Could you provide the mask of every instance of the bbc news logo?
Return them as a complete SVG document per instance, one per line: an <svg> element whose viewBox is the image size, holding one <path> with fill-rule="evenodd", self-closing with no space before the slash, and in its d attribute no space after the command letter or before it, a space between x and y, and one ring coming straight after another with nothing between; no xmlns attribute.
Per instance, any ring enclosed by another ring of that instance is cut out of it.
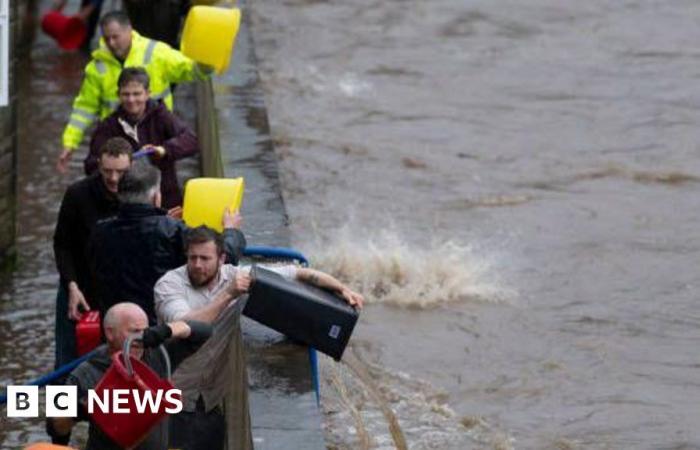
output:
<svg viewBox="0 0 700 450"><path fill-rule="evenodd" d="M86 407L89 414L99 411L106 414L158 413L163 408L167 414L176 414L182 411L183 407L181 390L176 389L149 391L142 391L135 389L114 389L100 391L88 390L87 395ZM7 416L19 418L39 418L40 403L39 386L7 386ZM46 417L67 417L76 418L78 414L78 394L76 386L46 386L45 409Z"/></svg>

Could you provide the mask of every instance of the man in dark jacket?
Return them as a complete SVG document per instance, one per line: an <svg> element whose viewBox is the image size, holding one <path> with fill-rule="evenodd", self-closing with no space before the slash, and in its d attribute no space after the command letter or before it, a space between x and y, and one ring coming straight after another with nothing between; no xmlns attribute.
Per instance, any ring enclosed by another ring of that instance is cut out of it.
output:
<svg viewBox="0 0 700 450"><path fill-rule="evenodd" d="M178 38L182 17L185 17L190 7L190 0L123 0L122 4L130 19L133 26L138 32L147 37L168 43L171 47L176 48L180 47Z"/></svg>
<svg viewBox="0 0 700 450"><path fill-rule="evenodd" d="M198 350L201 346L213 333L211 325L195 321L177 321L149 328L146 314L137 304L123 302L115 305L106 312L103 324L107 344L99 347L94 355L71 372L65 381L66 385L77 385L79 403L78 408L79 414L78 418L52 418L47 421L47 430L54 443L69 444L71 430L77 421L90 418L83 403L87 401L88 390L95 388L110 366L112 356L122 349L127 338L136 338L130 348L130 356L144 362L161 377L167 377L167 364L163 355L154 349L163 343L170 358L171 370L175 370L184 359ZM168 448L167 429L167 419L155 425L138 445L135 450L164 450ZM91 422L86 450L116 450L122 448L113 441L95 423ZM134 415L135 420L139 420L138 416Z"/></svg>
<svg viewBox="0 0 700 450"><path fill-rule="evenodd" d="M119 180L131 165L131 145L121 137L108 140L101 146L98 159L98 172L69 186L62 200L54 235L54 250L56 263L60 276L60 284L57 298L55 336L56 342L56 367L60 367L76 358L75 341L75 325L73 320L79 320L81 315L79 308L90 309L90 305L94 305L94 291L86 258L86 248L89 237L97 221L116 214L118 209L118 202L116 194Z"/></svg>
<svg viewBox="0 0 700 450"><path fill-rule="evenodd" d="M129 172L120 180L119 189L120 209L117 216L98 223L90 238L88 256L95 284L100 311L104 313L113 304L126 300L139 304L147 314L151 325L156 323L153 289L158 279L168 271L186 263L185 236L189 229L184 223L166 215L166 211L160 208L159 173L157 169L143 160L135 160ZM225 249L228 263L236 264L246 243L243 235L239 229L242 219L238 212L225 211L223 221Z"/></svg>
<svg viewBox="0 0 700 450"><path fill-rule="evenodd" d="M128 140L134 151L144 148L151 150L150 161L161 170L161 180L162 206L167 209L182 205L182 196L178 183L175 161L194 155L199 151L197 139L193 131L181 120L167 109L164 103L149 99L149 76L143 68L135 67L127 67L121 73L118 80L119 109L99 124L93 134L90 146L90 151L84 162L84 168L88 175L97 169L97 158L101 145L111 137L119 136Z"/></svg>

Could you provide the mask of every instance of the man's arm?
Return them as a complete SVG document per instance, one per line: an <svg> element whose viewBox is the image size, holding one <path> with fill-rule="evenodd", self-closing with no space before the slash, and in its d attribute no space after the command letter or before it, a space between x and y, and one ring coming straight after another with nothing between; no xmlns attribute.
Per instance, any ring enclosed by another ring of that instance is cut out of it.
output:
<svg viewBox="0 0 700 450"><path fill-rule="evenodd" d="M225 251L227 255L227 263L235 265L237 264L242 254L243 250L246 246L246 238L240 230L242 222L242 217L238 211L232 211L227 208L224 212L222 221L224 230L223 232Z"/></svg>
<svg viewBox="0 0 700 450"><path fill-rule="evenodd" d="M237 271L236 276L228 284L214 299L210 304L196 310L192 310L183 316L183 320L195 320L207 323L213 323L216 319L227 306L249 290L250 284L250 275Z"/></svg>
<svg viewBox="0 0 700 450"><path fill-rule="evenodd" d="M209 338L213 332L213 327L209 324L201 322L200 321L177 321L151 327L143 331L142 340L144 347L152 348L164 344L170 358L173 372L183 360L197 351Z"/></svg>
<svg viewBox="0 0 700 450"><path fill-rule="evenodd" d="M72 245L75 231L79 225L78 220L78 216L79 202L74 191L70 187L64 196L60 209L54 236L54 249L56 264L60 277L68 292L69 303L68 308L68 317L74 320L79 320L81 316L78 306L82 306L85 310L89 310L90 308L79 285L77 283L77 273L73 256Z"/></svg>
<svg viewBox="0 0 700 450"><path fill-rule="evenodd" d="M355 306L361 309L363 307L364 297L360 294L351 290L351 289L331 275L314 269L306 268L297 268L296 275L297 280L328 290L335 292L346 300L350 305Z"/></svg>
<svg viewBox="0 0 700 450"><path fill-rule="evenodd" d="M206 79L211 75L212 71L210 67L200 64L189 58L179 51L160 41L154 49L154 57L159 59L161 64L165 67L165 72L169 82L176 83L186 82Z"/></svg>
<svg viewBox="0 0 700 450"><path fill-rule="evenodd" d="M159 280L154 289L154 293L156 312L160 321L167 322L178 320L193 320L212 324L225 308L235 299L247 291L250 284L250 276L237 272L235 277L229 283L210 303L203 307L193 310L183 297L183 286L176 281L165 276Z"/></svg>
<svg viewBox="0 0 700 450"><path fill-rule="evenodd" d="M90 62L85 70L85 75L78 95L73 102L73 107L69 121L64 130L62 141L63 145L63 150L59 157L57 164L57 169L62 173L67 170L67 165L72 156L73 152L78 148L83 138L85 130L98 118L100 107L100 100L102 96L101 88L96 70L94 67L94 62Z"/></svg>
<svg viewBox="0 0 700 450"><path fill-rule="evenodd" d="M163 118L166 122L167 134L162 146L166 153L162 157L166 160L176 161L197 154L199 150L197 137L190 127L171 112L165 110L163 114Z"/></svg>
<svg viewBox="0 0 700 450"><path fill-rule="evenodd" d="M56 265L62 281L67 284L71 281L77 281L77 276L73 256L71 251L72 231L77 227L77 211L79 206L76 195L70 186L62 198L53 238L53 243Z"/></svg>

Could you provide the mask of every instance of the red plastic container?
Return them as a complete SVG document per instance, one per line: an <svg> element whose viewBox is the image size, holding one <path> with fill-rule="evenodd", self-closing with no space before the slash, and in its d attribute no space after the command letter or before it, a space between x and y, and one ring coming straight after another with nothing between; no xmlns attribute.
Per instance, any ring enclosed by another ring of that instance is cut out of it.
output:
<svg viewBox="0 0 700 450"><path fill-rule="evenodd" d="M57 11L50 11L42 18L41 25L44 32L55 39L60 47L67 50L74 50L79 48L83 43L87 34L87 29L85 24L79 17L75 16L68 17Z"/></svg>
<svg viewBox="0 0 700 450"><path fill-rule="evenodd" d="M143 440L151 429L161 420L166 413L164 408L169 404L161 399L159 410L155 413L147 409L144 413L136 413L136 406L133 396L129 396L128 404L119 406L129 409L132 413L104 413L98 409L94 410L91 417L93 422L116 443L124 448L131 448ZM95 388L96 394L102 399L104 395L104 390L123 389L135 389L140 392L153 391L154 398L157 390L168 390L174 387L168 379L162 379L150 368L144 363L132 357L128 357L133 370L131 371L125 366L125 362L122 356L125 352L121 351L114 354L112 358L112 364Z"/></svg>
<svg viewBox="0 0 700 450"><path fill-rule="evenodd" d="M100 315L98 311L90 311L84 313L79 321L76 325L76 348L79 356L86 354L98 346L101 342Z"/></svg>

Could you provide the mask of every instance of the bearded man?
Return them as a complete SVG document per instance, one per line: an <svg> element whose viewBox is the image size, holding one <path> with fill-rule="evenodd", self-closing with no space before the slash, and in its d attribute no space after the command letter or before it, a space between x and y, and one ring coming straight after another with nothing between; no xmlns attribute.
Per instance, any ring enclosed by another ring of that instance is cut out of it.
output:
<svg viewBox="0 0 700 450"><path fill-rule="evenodd" d="M183 392L183 411L170 419L170 446L190 450L217 450L225 448L226 434L226 420L223 407L227 393L234 379L235 365L229 364L230 346L241 338L240 315L244 303L242 299L250 287L250 266L235 266L225 263L226 258L222 236L214 230L202 226L190 230L185 241L187 264L165 274L156 284L154 291L155 307L158 323L165 323L177 320L192 320L214 324L213 337L175 372L174 381ZM363 297L350 289L331 275L312 269L287 265L265 267L286 278L308 283L337 293L350 304L362 307ZM248 440L249 436L239 436L239 440Z"/></svg>

